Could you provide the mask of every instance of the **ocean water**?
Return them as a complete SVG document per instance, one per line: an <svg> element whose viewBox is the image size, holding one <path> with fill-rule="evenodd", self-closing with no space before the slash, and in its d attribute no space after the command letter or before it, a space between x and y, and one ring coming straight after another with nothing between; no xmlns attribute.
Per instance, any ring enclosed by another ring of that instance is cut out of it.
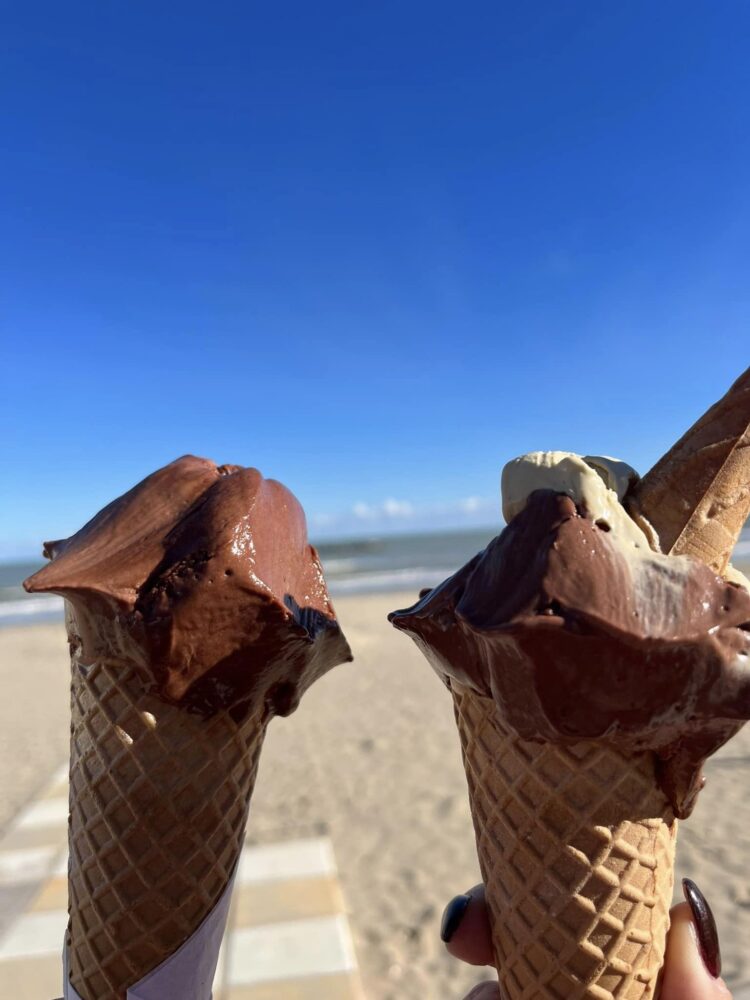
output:
<svg viewBox="0 0 750 1000"><path fill-rule="evenodd" d="M496 532L489 528L483 531L465 531L393 536L318 543L317 547L320 554L329 588L333 596L400 589L413 590L416 598L419 588L435 585L452 573L477 552L483 549ZM22 587L22 581L43 565L40 560L33 562L0 563L0 626L63 620L63 599L53 595L27 595Z"/></svg>
<svg viewBox="0 0 750 1000"><path fill-rule="evenodd" d="M435 586L486 546L496 531L489 528L482 530L413 534L319 543L318 547L331 595L360 594L400 589L413 592L415 597L421 588ZM27 595L20 583L42 565L38 562L0 563L0 626L62 620L63 599L53 595ZM732 558L735 565L750 576L750 523L743 531Z"/></svg>

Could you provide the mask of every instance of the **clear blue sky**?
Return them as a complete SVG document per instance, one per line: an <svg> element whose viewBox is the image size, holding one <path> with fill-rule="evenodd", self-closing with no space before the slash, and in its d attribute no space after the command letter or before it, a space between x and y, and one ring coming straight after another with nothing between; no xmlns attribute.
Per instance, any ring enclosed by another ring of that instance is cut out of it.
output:
<svg viewBox="0 0 750 1000"><path fill-rule="evenodd" d="M40 538L66 534L149 471L186 451L258 467L288 484L305 504L316 535L494 519L500 467L508 457L537 447L616 454L646 468L750 361L750 6L742 0L713 3L284 3L73 3L12 4L0 24L0 212L1 462L0 557L35 552Z"/></svg>

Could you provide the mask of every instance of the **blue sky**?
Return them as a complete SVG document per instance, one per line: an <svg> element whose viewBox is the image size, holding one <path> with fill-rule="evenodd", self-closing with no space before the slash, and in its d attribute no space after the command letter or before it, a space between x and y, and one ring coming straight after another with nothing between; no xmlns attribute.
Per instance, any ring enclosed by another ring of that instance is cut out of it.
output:
<svg viewBox="0 0 750 1000"><path fill-rule="evenodd" d="M34 553L41 538L64 535L149 471L186 451L257 467L289 485L303 501L316 536L491 521L498 517L498 474L505 459L536 447L616 454L645 469L750 361L750 127L750 7L745 3L426 3L130 4L114 2L16 5L2 13L0 73L0 295L2 460L0 557Z"/></svg>

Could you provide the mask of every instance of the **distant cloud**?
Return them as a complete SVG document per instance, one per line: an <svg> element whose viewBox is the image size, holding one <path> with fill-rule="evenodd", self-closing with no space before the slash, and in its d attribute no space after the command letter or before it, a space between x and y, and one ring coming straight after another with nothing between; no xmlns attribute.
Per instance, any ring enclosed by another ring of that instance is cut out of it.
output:
<svg viewBox="0 0 750 1000"><path fill-rule="evenodd" d="M489 525L500 520L498 500L473 495L459 499L432 504L416 504L408 500L389 497L377 502L358 500L349 511L312 513L310 518L312 532L327 536L378 532L387 532L405 529L423 531Z"/></svg>
<svg viewBox="0 0 750 1000"><path fill-rule="evenodd" d="M312 523L320 527L324 527L328 525L335 524L337 518L335 514L321 512L312 515L310 519Z"/></svg>
<svg viewBox="0 0 750 1000"><path fill-rule="evenodd" d="M391 518L407 518L414 515L414 507L409 501L388 498L381 503L377 504L369 504L361 501L354 504L352 511L353 515L360 520L370 520L382 517Z"/></svg>
<svg viewBox="0 0 750 1000"><path fill-rule="evenodd" d="M387 498L383 504L383 512L389 517L411 517L414 512L414 508L412 504L407 501L402 501L391 498Z"/></svg>
<svg viewBox="0 0 750 1000"><path fill-rule="evenodd" d="M354 504L352 511L355 517L362 520L366 520L374 516L375 516L375 507L363 502L359 502Z"/></svg>

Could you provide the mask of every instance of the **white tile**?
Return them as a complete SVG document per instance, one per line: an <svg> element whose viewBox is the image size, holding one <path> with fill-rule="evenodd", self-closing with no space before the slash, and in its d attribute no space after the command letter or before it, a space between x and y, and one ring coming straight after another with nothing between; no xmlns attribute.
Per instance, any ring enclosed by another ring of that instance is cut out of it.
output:
<svg viewBox="0 0 750 1000"><path fill-rule="evenodd" d="M330 840L326 838L319 838L284 842L276 844L245 848L242 853L237 879L238 885L245 885L278 880L325 876L335 874L335 863Z"/></svg>
<svg viewBox="0 0 750 1000"><path fill-rule="evenodd" d="M343 915L285 922L238 930L231 933L228 944L228 967L225 988L293 978L348 972L357 968L347 920Z"/></svg>
<svg viewBox="0 0 750 1000"><path fill-rule="evenodd" d="M69 858L67 848L58 858L50 874L50 877L59 877L68 875L68 862Z"/></svg>
<svg viewBox="0 0 750 1000"><path fill-rule="evenodd" d="M0 961L28 957L40 957L46 955L61 954L68 917L67 911L62 910L24 914L12 925L0 943Z"/></svg>
<svg viewBox="0 0 750 1000"><path fill-rule="evenodd" d="M212 986L213 993L218 996L221 995L222 990L226 983L227 947L226 943L227 939L226 933L220 947L216 970Z"/></svg>
<svg viewBox="0 0 750 1000"><path fill-rule="evenodd" d="M51 779L48 787L51 789L68 781L69 775L69 762L66 762L57 769Z"/></svg>
<svg viewBox="0 0 750 1000"><path fill-rule="evenodd" d="M54 863L60 852L60 845L0 851L0 885L13 885L25 882L41 881L49 876L53 868Z"/></svg>
<svg viewBox="0 0 750 1000"><path fill-rule="evenodd" d="M19 815L14 825L15 829L31 830L48 827L55 828L66 828L68 816L68 798L54 798L52 799L42 799L35 802Z"/></svg>

